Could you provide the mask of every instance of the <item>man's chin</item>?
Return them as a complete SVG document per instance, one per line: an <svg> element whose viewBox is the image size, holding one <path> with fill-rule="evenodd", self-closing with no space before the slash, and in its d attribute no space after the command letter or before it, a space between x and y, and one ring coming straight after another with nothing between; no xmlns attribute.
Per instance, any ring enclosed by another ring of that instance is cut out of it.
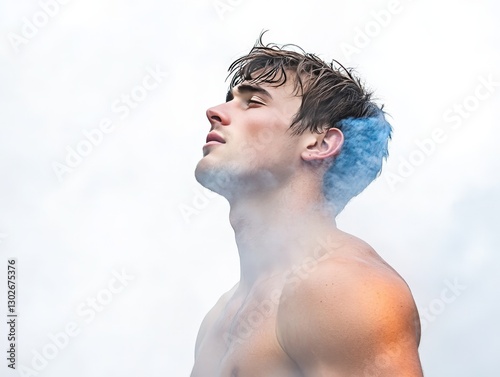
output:
<svg viewBox="0 0 500 377"><path fill-rule="evenodd" d="M231 182L234 181L231 176L228 172L220 168L210 165L208 161L203 158L198 163L195 170L195 177L198 182L203 186L208 189L223 196L227 196L228 192L228 189L232 186Z"/></svg>

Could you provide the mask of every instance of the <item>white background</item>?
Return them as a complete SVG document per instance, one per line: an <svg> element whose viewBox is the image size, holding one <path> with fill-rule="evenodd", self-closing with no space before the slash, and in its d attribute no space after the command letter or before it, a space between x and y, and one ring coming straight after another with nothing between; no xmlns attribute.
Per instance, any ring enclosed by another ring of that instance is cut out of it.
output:
<svg viewBox="0 0 500 377"><path fill-rule="evenodd" d="M482 100L472 98L482 80L500 82L499 4L491 1L412 0L391 1L303 1L197 0L183 2L92 0L67 2L44 18L39 1L2 0L0 7L0 157L0 322L0 349L7 348L6 259L17 258L18 284L17 364L32 368L34 354L46 352L53 358L31 376L188 376L192 366L195 337L202 318L221 293L238 281L238 261L225 200L206 195L192 175L209 127L205 114L206 108L225 100L227 65L250 49L262 29L269 29L265 42L295 43L327 60L334 58L356 69L391 114L394 134L384 174L348 206L338 220L339 227L366 240L406 279L420 309L433 315L424 328L420 351L426 377L496 376L498 372L499 332L499 190L499 85L480 89ZM85 138L83 131L94 129L107 117L116 127L59 181L52 164L65 162L69 147L75 149ZM121 96L137 89L150 69L169 73L124 118L111 107ZM78 311L92 296L111 300L90 320ZM79 333L55 351L50 335L63 332L68 323L77 326ZM134 277L110 297L105 291L117 272ZM442 130L441 142L429 149L426 156L415 143L431 137L437 128ZM466 287L445 304L440 297L449 282ZM16 47L12 32L21 38L27 21L41 25ZM452 121L444 116L465 103L467 113ZM387 178L396 176L410 160L416 165L395 183ZM19 375L9 372L4 355L0 359L0 376ZM196 213L188 216L180 210L197 206ZM379 18L391 10L391 17Z"/></svg>

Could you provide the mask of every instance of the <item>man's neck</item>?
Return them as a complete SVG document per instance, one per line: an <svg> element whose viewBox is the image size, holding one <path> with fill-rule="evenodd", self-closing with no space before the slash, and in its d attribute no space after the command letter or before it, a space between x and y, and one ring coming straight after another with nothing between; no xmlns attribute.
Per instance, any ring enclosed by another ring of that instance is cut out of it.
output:
<svg viewBox="0 0 500 377"><path fill-rule="evenodd" d="M340 232L336 227L334 216L328 210L322 197L314 197L314 190L290 185L278 191L249 195L244 198L230 201L230 221L234 231L240 259L240 288L245 291L250 289L257 283L283 273L293 267L304 263L304 259L311 256L321 239L325 242L326 236L330 239Z"/></svg>

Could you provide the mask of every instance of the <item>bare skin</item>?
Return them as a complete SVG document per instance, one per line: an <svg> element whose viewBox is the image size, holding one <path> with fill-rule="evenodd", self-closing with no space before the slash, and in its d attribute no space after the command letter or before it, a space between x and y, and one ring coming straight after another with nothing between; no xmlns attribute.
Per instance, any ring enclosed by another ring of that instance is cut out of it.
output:
<svg viewBox="0 0 500 377"><path fill-rule="evenodd" d="M264 377L379 376L415 377L423 376L417 351L420 335L418 315L410 290L404 281L368 244L338 229L331 213L321 194L322 161L338 154L344 137L339 130L330 130L322 134L308 133L291 137L287 128L301 101L292 94L292 83L277 88L261 85L269 94L236 90L230 100L207 111L212 131L223 137L224 143L210 143L204 147L204 156L197 166L196 176L201 183L225 196L230 204L230 221L234 231L240 259L240 281L229 291L222 296L203 321L196 341L194 366L190 377ZM259 152L250 156L241 152L242 145L250 146ZM257 137L264 132L271 133L271 138Z"/></svg>

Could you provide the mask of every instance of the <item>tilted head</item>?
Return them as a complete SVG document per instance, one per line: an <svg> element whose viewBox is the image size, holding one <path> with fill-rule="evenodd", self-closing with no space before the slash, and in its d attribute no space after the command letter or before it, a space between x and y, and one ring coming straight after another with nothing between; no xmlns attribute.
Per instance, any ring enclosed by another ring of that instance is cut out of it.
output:
<svg viewBox="0 0 500 377"><path fill-rule="evenodd" d="M337 215L342 210L349 200L364 190L380 173L383 161L388 155L388 142L391 137L392 128L385 118L384 113L372 100L372 94L365 89L359 78L336 61L328 64L313 54L307 53L297 46L291 45L262 44L262 33L257 42L248 54L234 61L229 68L231 78L230 90L245 81L256 84L266 83L276 86L284 85L292 75L295 94L302 99L300 107L290 126L292 134L301 134L305 132L322 133L331 128L338 128L344 134L344 141L339 153L335 156L324 176L323 187L325 197L335 206Z"/></svg>

